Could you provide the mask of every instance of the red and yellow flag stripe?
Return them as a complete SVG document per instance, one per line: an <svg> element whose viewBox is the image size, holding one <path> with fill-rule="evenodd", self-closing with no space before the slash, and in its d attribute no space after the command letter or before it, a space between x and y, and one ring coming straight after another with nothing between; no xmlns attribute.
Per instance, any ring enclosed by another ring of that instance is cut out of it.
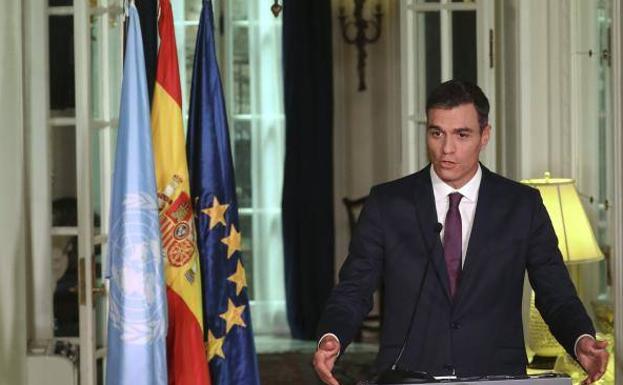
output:
<svg viewBox="0 0 623 385"><path fill-rule="evenodd" d="M204 349L201 272L197 246L193 210L190 198L188 171L183 127L181 93L176 45L171 6L169 0L160 0L161 13L159 23L160 44L152 109L152 129L154 154L160 213L160 224L165 262L169 322L167 340L167 355L169 384L182 385L203 385L210 384L207 361Z"/></svg>

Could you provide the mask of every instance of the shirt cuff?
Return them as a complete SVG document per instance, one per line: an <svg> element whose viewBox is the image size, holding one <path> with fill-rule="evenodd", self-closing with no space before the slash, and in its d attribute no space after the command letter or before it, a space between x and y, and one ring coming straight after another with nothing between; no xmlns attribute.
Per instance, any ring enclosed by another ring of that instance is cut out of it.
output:
<svg viewBox="0 0 623 385"><path fill-rule="evenodd" d="M595 340L595 337L589 334L581 334L576 340L574 346L574 350L575 358L577 359L578 356L577 351L577 346L579 342L582 338L586 336L591 338L591 339ZM324 339L324 336L323 337Z"/></svg>
<svg viewBox="0 0 623 385"><path fill-rule="evenodd" d="M334 337L337 341L341 345L339 338L335 334L331 333L324 333L326 334L322 335L318 342L317 346L317 350L319 349L320 345L325 338L329 336ZM340 352L338 351L337 358L340 354Z"/></svg>

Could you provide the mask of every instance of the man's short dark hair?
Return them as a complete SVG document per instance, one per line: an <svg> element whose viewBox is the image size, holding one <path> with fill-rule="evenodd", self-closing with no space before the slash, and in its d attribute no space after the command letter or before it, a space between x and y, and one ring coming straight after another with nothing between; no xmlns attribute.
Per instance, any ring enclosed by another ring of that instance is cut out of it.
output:
<svg viewBox="0 0 623 385"><path fill-rule="evenodd" d="M490 108L489 101L481 89L477 85L470 82L459 80L450 80L441 84L430 93L426 103L426 114L433 108L450 109L465 104L473 104L478 114L478 119L481 130L488 124L488 116Z"/></svg>

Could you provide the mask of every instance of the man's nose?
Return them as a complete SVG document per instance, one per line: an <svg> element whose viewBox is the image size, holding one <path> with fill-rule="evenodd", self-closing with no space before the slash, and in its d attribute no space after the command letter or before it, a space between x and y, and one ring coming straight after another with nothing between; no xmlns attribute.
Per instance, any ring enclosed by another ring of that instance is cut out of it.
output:
<svg viewBox="0 0 623 385"><path fill-rule="evenodd" d="M443 153L451 153L455 151L455 145L453 141L451 139L447 138L443 141L442 149Z"/></svg>

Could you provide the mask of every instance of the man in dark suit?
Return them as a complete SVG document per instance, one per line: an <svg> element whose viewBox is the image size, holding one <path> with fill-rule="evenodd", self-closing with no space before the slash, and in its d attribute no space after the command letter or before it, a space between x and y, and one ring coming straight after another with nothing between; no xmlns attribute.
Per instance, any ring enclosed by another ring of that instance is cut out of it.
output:
<svg viewBox="0 0 623 385"><path fill-rule="evenodd" d="M413 175L372 188L361 215L350 246L349 255L340 272L340 282L334 289L319 324L319 345L314 357L314 367L320 378L327 384L338 385L331 372L337 357L353 339L362 321L372 307L372 294L382 280L384 313L377 368L381 370L390 367L398 357L420 289L421 295L405 350L398 363L399 368L422 371L438 376L525 375L526 361L522 323L522 297L525 271L536 293L536 305L553 334L570 355L576 358L587 372L586 384L595 381L605 373L608 358L605 341L596 341L594 327L576 293L560 254L556 236L538 191L489 171L479 163L479 155L488 142L491 128L488 122L489 102L478 86L452 79L434 90L427 101L427 146L431 164Z"/></svg>

